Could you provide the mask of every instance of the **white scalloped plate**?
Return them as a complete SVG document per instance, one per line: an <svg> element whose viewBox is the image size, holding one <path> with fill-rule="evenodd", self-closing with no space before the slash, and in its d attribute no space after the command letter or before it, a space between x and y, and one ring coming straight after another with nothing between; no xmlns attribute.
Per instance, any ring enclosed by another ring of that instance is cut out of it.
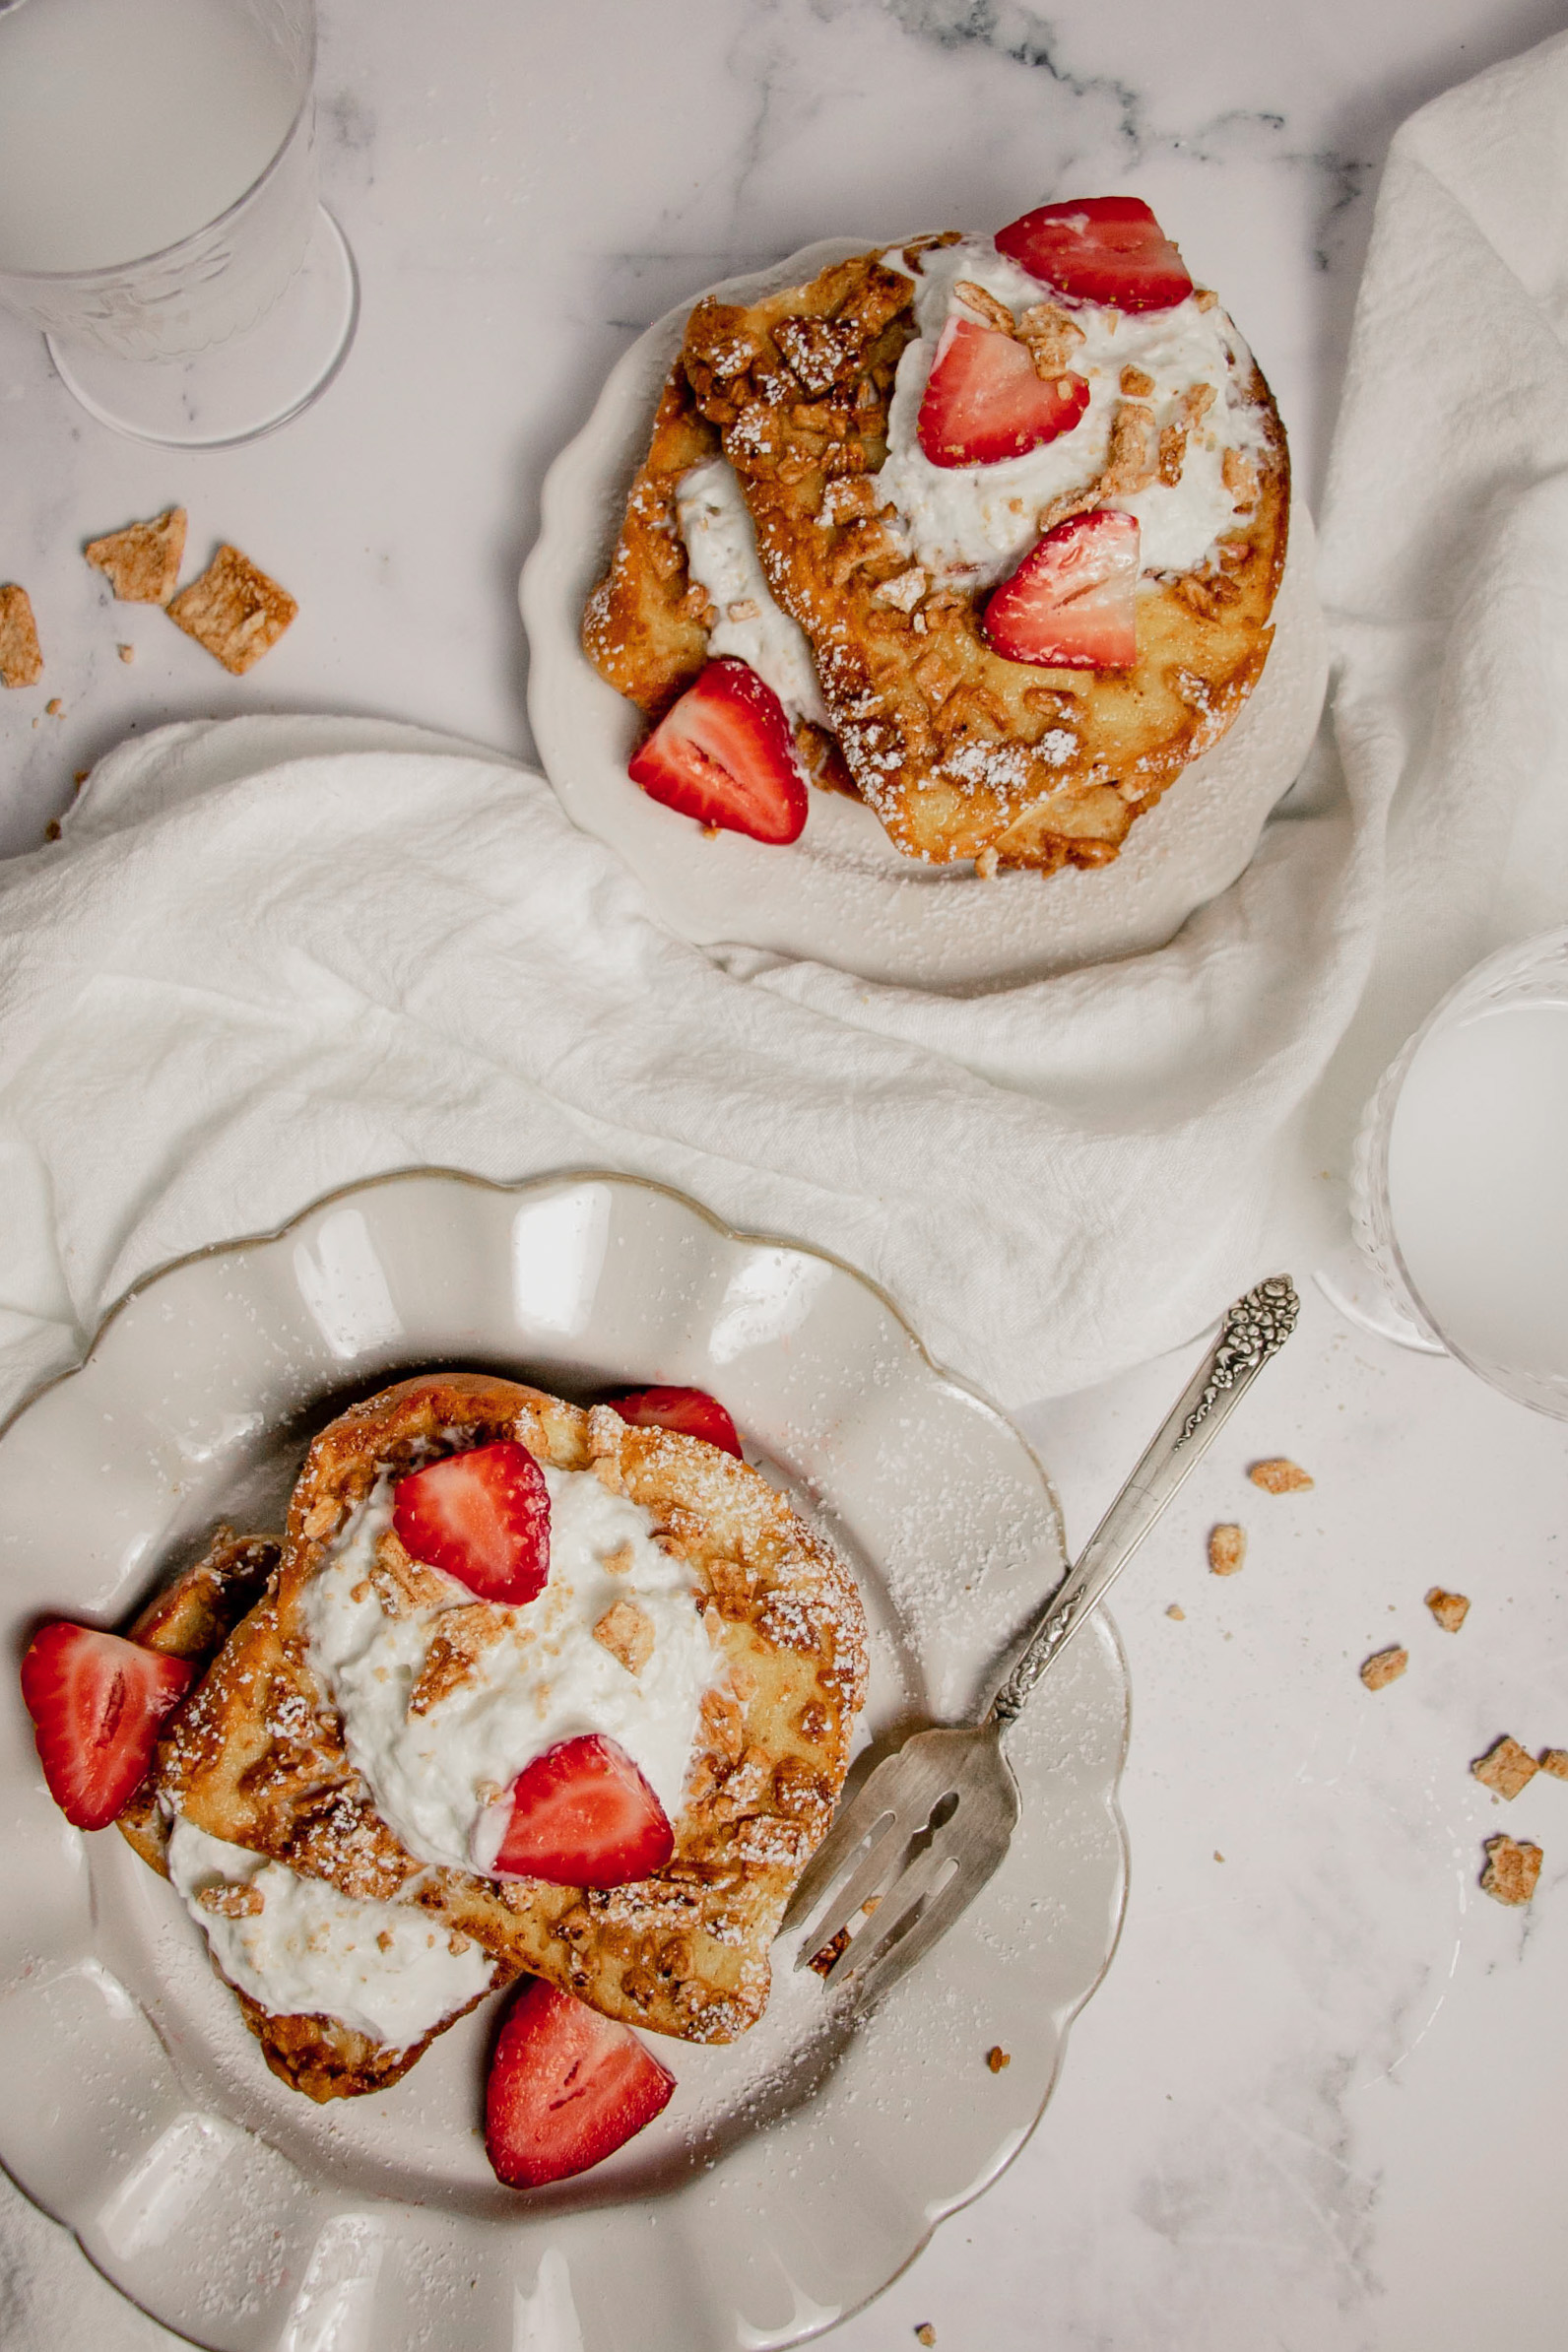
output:
<svg viewBox="0 0 1568 2352"><path fill-rule="evenodd" d="M1025 1796L1023 1825L1003 1869L946 1940L857 2031L846 2030L816 1977L782 1968L768 2016L729 2051L658 2043L681 2087L659 2123L594 2174L525 2199L494 2184L477 2130L493 2003L452 2030L392 2092L317 2109L270 2076L175 1897L111 1831L84 1838L48 1800L14 1681L0 1712L0 2154L13 2177L144 2310L212 2352L401 2352L461 2343L465 2352L729 2352L797 2343L866 2302L913 2256L938 2221L992 2181L1027 2137L1048 2099L1068 2025L1107 1966L1125 1899L1125 1843L1114 1797L1128 1730L1126 1669L1103 1618L1065 1657L1012 1749ZM873 1627L872 1731L972 1705L999 1651L1062 1571L1055 1497L1021 1438L994 1408L936 1369L885 1298L843 1266L805 1250L729 1232L683 1197L628 1179L584 1175L508 1188L427 1171L359 1187L319 1205L279 1235L200 1255L150 1279L114 1312L82 1367L41 1393L0 1438L0 1576L12 1658L43 1613L114 1621L220 1518L274 1526L307 1436L346 1401L425 1364L487 1364L573 1392L657 1379L712 1386L731 1406L755 1458L818 1518L857 1567ZM982 2054L1000 2041L1013 2063L993 2076Z"/></svg>
<svg viewBox="0 0 1568 2352"><path fill-rule="evenodd" d="M1275 609L1276 637L1260 684L1222 743L1188 767L1107 868L1046 876L1014 872L983 883L968 864L923 865L898 853L870 809L839 794L814 790L806 832L789 848L768 847L729 831L712 838L630 784L625 766L643 728L638 712L594 672L578 642L583 604L608 565L631 479L646 450L653 413L696 295L653 324L616 363L583 429L553 463L543 487L541 529L518 590L529 642L528 709L541 763L573 821L616 851L638 874L661 920L689 941L821 962L873 981L925 989L1003 983L1164 946L1191 912L1228 886L1248 865L1269 813L1297 776L1316 730L1327 679L1327 639L1313 582L1316 541L1305 504L1292 505L1290 554ZM738 303L804 280L874 241L837 238L814 244L769 267L706 290Z"/></svg>

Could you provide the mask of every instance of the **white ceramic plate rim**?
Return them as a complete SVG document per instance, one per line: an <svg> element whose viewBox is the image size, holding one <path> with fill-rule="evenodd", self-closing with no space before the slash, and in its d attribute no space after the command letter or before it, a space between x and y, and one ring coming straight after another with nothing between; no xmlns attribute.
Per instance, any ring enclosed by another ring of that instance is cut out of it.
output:
<svg viewBox="0 0 1568 2352"><path fill-rule="evenodd" d="M447 1169L409 1169L337 1190L270 1232L195 1252L136 1283L109 1311L81 1363L41 1384L0 1427L0 1437L9 1440L34 1409L98 1362L103 1340L134 1306L173 1278L197 1269L216 1268L277 1245L332 1212L413 1185L457 1186L492 1201L526 1203L585 1188L607 1187L613 1197L668 1203L699 1232L705 1229L715 1250L783 1253L792 1261L816 1263L852 1285L854 1293L873 1302L891 1336L933 1394L968 1401L994 1431L1003 1431L1037 1482L1044 1511L1054 1533L1057 1558L1061 1557L1060 1522L1047 1477L1020 1437L981 1396L936 1367L896 1305L863 1275L827 1254L738 1231L672 1189L643 1180L588 1171L507 1185ZM1066 2000L1057 2002L1049 2063L1027 2113L1016 2115L961 2194L912 2200L898 2254L874 2281L861 2281L850 2299L830 2308L818 2301L797 2311L783 2326L750 2327L739 2311L728 2314L732 2332L724 2333L724 2315L712 2310L665 2313L666 2319L686 2322L665 2334L653 2313L645 2343L710 2341L773 2346L799 2341L861 2307L917 2254L939 2220L980 2191L1014 2155L1043 2113L1060 2061L1062 2040L1073 2016L1093 1992L1112 1956L1125 1902L1126 1839L1115 1794L1128 1732L1125 1666L1108 1623L1101 1619L1084 1652L1097 1651L1102 1682L1101 1713L1108 1701L1116 1719L1101 1777L1086 1795L1086 1805L1106 1829L1115 1850L1116 1894L1107 1929ZM84 2248L114 2284L164 2324L179 2325L168 2306L106 2254L100 2242ZM293 2319L285 2331L224 2338L236 2343L277 2344L297 2352L318 2339L299 2332ZM649 2205L636 2194L621 2203L598 2207L608 2237L611 2216L647 2213ZM923 1986L928 2002L939 1988L944 1962L940 1954L909 1982ZM309 2219L318 2224L333 2202L332 2183L316 2183ZM359 2352L359 2338L350 2333L320 2337L321 2351ZM70 2226L80 2221L68 2194L39 2199ZM549 2249L541 2253L532 2293L550 2298ZM423 2205L394 2208L401 2230L418 2229ZM653 2199L653 2210L690 2199L694 2189L689 2185ZM375 2352L397 2352L383 2322L374 2338ZM331 2220L318 2231L317 2250L330 2233ZM592 2335L591 2352L614 2339ZM823 2092L807 2105L818 2109L830 2093ZM733 2164L734 2149L719 2159L721 2169ZM843 2054L834 2061L831 2080L845 2061ZM25 2158L16 2158L17 2173L27 2173ZM703 2331L714 2320L720 2321L718 2334ZM51 1605L70 1606L68 1594ZM476 2352L484 2352L483 2340L475 2334ZM16 1986L0 1998L0 2012ZM549 2212L536 2218L548 2225Z"/></svg>
<svg viewBox="0 0 1568 2352"><path fill-rule="evenodd" d="M528 712L541 763L571 818L636 870L662 921L694 944L819 962L874 982L928 988L1001 983L1163 947L1192 910L1229 886L1250 862L1269 812L1295 779L1315 733L1327 677L1327 638L1312 585L1316 543L1305 503L1292 503L1290 554L1275 609L1276 638L1259 685L1221 744L1190 764L1108 868L1044 877L1017 872L981 883L967 865L926 866L898 854L870 810L842 796L814 790L807 834L786 851L726 832L713 839L630 787L624 767L643 726L636 711L595 673L578 641L582 606L607 563L660 390L698 294L674 307L638 337L612 369L583 427L553 462L543 485L539 535L522 571L518 596L529 641ZM831 238L704 291L724 300L748 301L889 240Z"/></svg>

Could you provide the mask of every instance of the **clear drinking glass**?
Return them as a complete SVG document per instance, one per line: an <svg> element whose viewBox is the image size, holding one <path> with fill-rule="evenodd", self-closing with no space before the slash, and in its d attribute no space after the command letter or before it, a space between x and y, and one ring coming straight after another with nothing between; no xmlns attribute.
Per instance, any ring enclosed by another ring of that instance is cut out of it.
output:
<svg viewBox="0 0 1568 2352"><path fill-rule="evenodd" d="M314 0L0 0L0 303L41 329L64 384L98 420L138 438L185 447L228 445L275 428L318 396L343 364L358 321L358 282L346 239L318 202L312 92L317 45Z"/></svg>
<svg viewBox="0 0 1568 2352"><path fill-rule="evenodd" d="M1392 1064L1367 1105L1352 1156L1351 1212L1356 1248L1319 1275L1320 1286L1352 1319L1407 1345L1454 1355L1502 1392L1536 1409L1568 1419L1568 925L1496 953L1452 989Z"/></svg>

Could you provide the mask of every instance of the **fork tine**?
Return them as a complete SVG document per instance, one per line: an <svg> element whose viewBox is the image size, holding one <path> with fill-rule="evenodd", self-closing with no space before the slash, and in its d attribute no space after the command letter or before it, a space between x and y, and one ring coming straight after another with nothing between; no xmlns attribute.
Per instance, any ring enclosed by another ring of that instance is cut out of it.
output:
<svg viewBox="0 0 1568 2352"><path fill-rule="evenodd" d="M857 1850L889 1817L896 1817L896 1808L885 1793L900 1755L895 1751L877 1766L848 1804L840 1809L827 1835L800 1878L781 1922L781 1932L788 1932L806 1922Z"/></svg>
<svg viewBox="0 0 1568 2352"><path fill-rule="evenodd" d="M949 1872L961 1870L962 1862L946 1842L935 1843L900 1874L870 1919L835 1961L823 1980L830 1989L840 1989L870 1968L925 1900L944 1885Z"/></svg>
<svg viewBox="0 0 1568 2352"><path fill-rule="evenodd" d="M943 1935L982 1890L996 1866L998 1856L978 1874L961 1867L935 1895L919 1918L903 1936L890 1944L884 1936L878 1950L869 1957L862 1972L853 1975L857 2006L864 2008L896 1982ZM847 1961L855 1956L854 1941L842 1957Z"/></svg>
<svg viewBox="0 0 1568 2352"><path fill-rule="evenodd" d="M807 1930L796 1957L795 1969L805 1966L858 1916L864 1905L896 1871L911 1832L894 1812L885 1809L871 1847L837 1896L824 1918Z"/></svg>

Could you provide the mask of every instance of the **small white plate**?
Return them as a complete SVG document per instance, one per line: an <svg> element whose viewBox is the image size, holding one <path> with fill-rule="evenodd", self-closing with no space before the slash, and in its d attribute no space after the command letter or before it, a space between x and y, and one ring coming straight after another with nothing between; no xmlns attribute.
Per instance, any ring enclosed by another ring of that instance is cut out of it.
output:
<svg viewBox="0 0 1568 2352"><path fill-rule="evenodd" d="M1121 1919L1127 1866L1115 1793L1127 1732L1128 1685L1113 1631L1099 1618L1066 1656L1010 1747L1026 1802L1006 1865L942 1944L856 2032L781 1946L768 2016L730 2050L657 2041L681 2087L659 2123L596 2172L527 2198L497 2188L478 2134L493 2002L441 2038L402 2086L319 2109L273 2080L177 1900L111 1830L84 1838L48 1800L14 1680L0 1713L0 2152L10 2173L122 2291L170 2327L215 2352L502 2352L549 2343L586 2352L717 2352L794 2344L865 2303L1015 2154L1045 2107L1070 2021L1107 1966ZM0 1438L0 1574L10 1657L48 1613L114 1622L220 1519L274 1528L308 1436L346 1403L421 1365L487 1365L573 1393L657 1380L710 1386L731 1406L754 1457L824 1527L857 1570L873 1629L872 1732L971 1708L1010 1639L1060 1575L1064 1558L1057 1503L1023 1440L993 1407L937 1370L882 1294L824 1256L729 1232L681 1196L629 1179L586 1175L507 1188L429 1171L355 1187L276 1235L200 1255L152 1278L114 1312L82 1367L41 1393ZM994 2043L1013 2054L1006 2072L985 2065Z"/></svg>
<svg viewBox="0 0 1568 2352"><path fill-rule="evenodd" d="M649 328L617 362L584 428L555 461L543 487L541 532L522 573L519 598L529 639L529 715L542 764L573 821L617 851L640 877L663 922L690 941L820 962L872 981L923 988L997 984L1162 947L1194 909L1226 888L1249 864L1268 814L1297 776L1317 727L1327 677L1327 643L1313 581L1315 540L1305 505L1292 508L1290 554L1275 610L1276 637L1260 684L1222 743L1187 768L1107 868L1046 876L1014 872L983 883L968 865L926 866L897 852L870 809L839 794L814 790L806 832L790 848L768 847L727 830L713 837L637 790L625 770L644 726L637 711L594 672L578 641L583 604L608 565L631 480L646 451L653 414L693 304L686 301ZM744 303L868 248L869 240L831 239L707 291Z"/></svg>

